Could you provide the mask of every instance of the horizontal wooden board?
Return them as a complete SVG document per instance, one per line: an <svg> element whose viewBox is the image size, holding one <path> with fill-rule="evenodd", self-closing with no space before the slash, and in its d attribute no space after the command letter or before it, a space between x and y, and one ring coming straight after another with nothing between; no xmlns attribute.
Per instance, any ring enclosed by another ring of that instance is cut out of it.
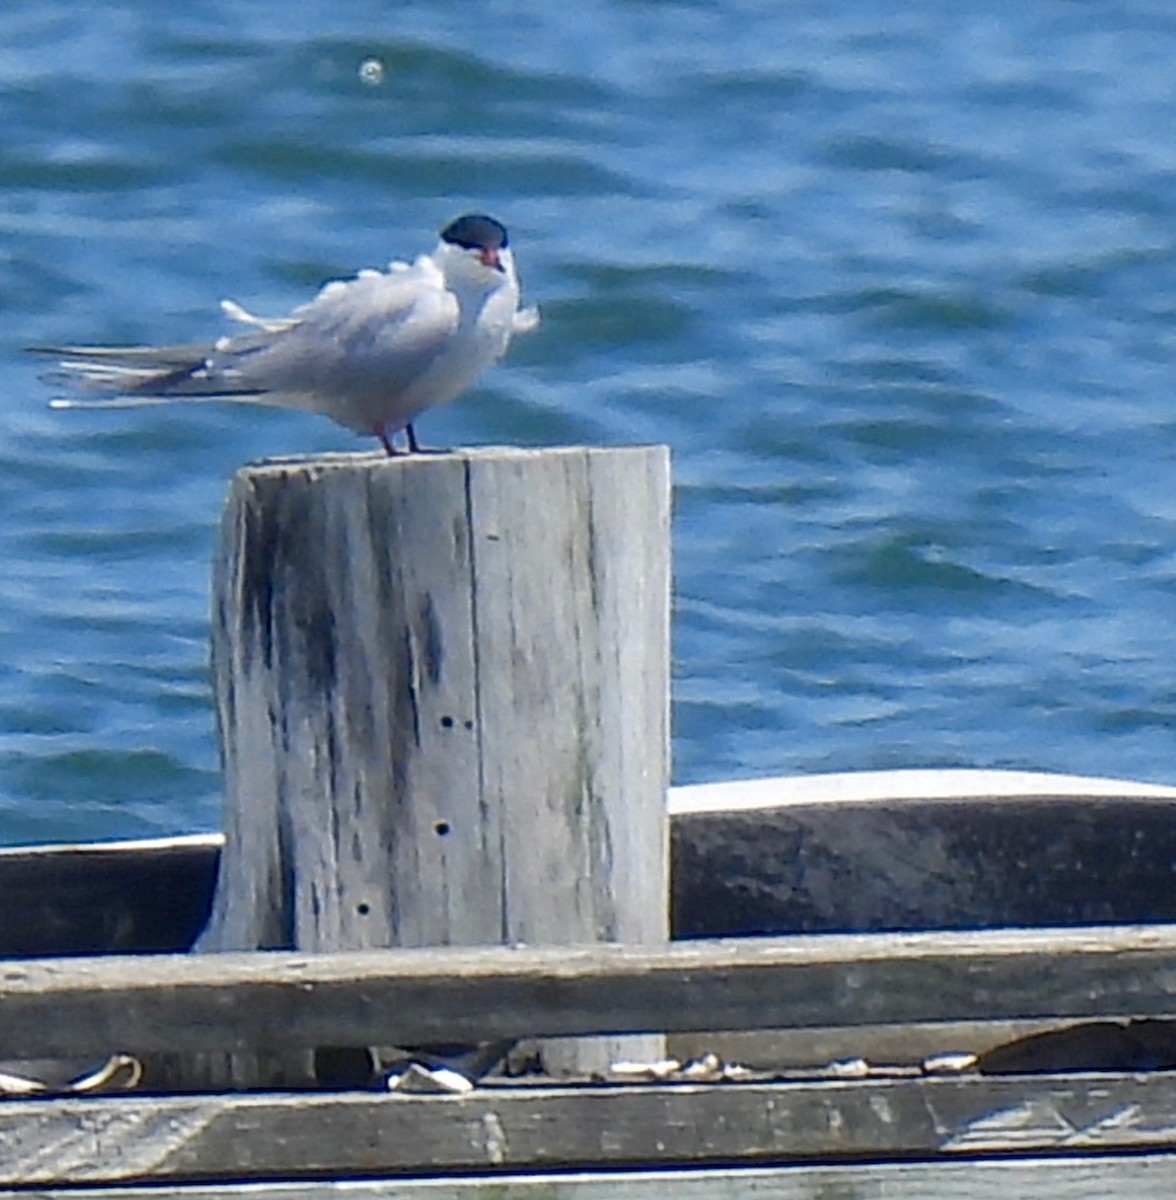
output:
<svg viewBox="0 0 1176 1200"><path fill-rule="evenodd" d="M946 1196L982 1200L1088 1200L1092 1197L1129 1197L1133 1200L1170 1200L1176 1156L1163 1154L1134 1157L1031 1158L1008 1161L907 1163L702 1170L458 1177L454 1178L353 1180L296 1184L225 1184L165 1187L151 1192L153 1200L942 1200ZM118 1188L38 1189L38 1200L143 1200L141 1189ZM29 1193L0 1191L0 1200L15 1200Z"/></svg>
<svg viewBox="0 0 1176 1200"><path fill-rule="evenodd" d="M1176 926L1054 930L844 935L679 943L660 951L617 946L366 951L314 956L286 952L14 961L0 966L0 1057L26 1058L133 1052L466 1042L528 1036L570 1036L609 1033L774 1028L1047 1017L1171 1016L1176 1010Z"/></svg>
<svg viewBox="0 0 1176 1200"><path fill-rule="evenodd" d="M623 1172L603 1174L539 1174L443 1178L328 1181L299 1184L225 1184L165 1187L152 1191L153 1200L942 1200L947 1196L983 1200L1088 1200L1092 1197L1129 1197L1133 1200L1170 1200L1176 1156L1164 1154L1133 1157L1045 1158L959 1163L905 1163L704 1170ZM141 1189L118 1188L38 1189L38 1200L143 1200ZM15 1200L29 1193L0 1191L0 1200Z"/></svg>
<svg viewBox="0 0 1176 1200"><path fill-rule="evenodd" d="M1145 1151L1170 1146L1176 1136L1176 1079L1173 1075L988 1078L958 1077L812 1083L484 1088L459 1096L306 1093L98 1098L13 1102L0 1107L0 1186L104 1183L265 1180L452 1172L686 1166L738 1162L744 1165L1026 1153Z"/></svg>

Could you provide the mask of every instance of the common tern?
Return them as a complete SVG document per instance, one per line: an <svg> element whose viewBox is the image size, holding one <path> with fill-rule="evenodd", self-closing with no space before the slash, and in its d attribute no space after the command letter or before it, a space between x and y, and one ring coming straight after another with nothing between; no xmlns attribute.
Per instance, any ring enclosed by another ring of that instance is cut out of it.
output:
<svg viewBox="0 0 1176 1200"><path fill-rule="evenodd" d="M434 250L410 263L392 262L386 271L361 270L355 278L327 283L311 301L282 318L259 318L229 299L220 304L225 315L246 329L210 342L155 347L35 346L34 352L56 356L60 364L46 379L73 389L115 398L100 400L55 399L54 408L127 408L176 402L245 402L320 413L358 432L377 437L389 455L397 454L394 437L404 430L410 451L420 450L412 422L423 410L451 401L505 353L513 335L534 329L540 321L537 308L520 309L520 288L505 226L484 214L466 214L446 225Z"/></svg>

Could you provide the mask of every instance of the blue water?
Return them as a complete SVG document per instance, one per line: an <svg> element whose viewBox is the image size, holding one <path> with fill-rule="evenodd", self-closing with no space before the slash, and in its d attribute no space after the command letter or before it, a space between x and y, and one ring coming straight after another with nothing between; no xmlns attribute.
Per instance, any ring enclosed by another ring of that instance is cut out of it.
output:
<svg viewBox="0 0 1176 1200"><path fill-rule="evenodd" d="M442 222L472 207L509 223L528 298L542 305L545 324L464 399L418 423L431 444L670 443L676 470L674 772L678 783L775 773L944 765L1029 768L1175 781L1176 404L1176 9L1167 0L877 3L761 0L510 0L386 4L383 0L188 0L185 4L4 0L0 31L0 843L215 829L220 788L206 673L208 563L225 484L239 464L267 455L364 448L350 433L314 416L209 407L99 414L49 412L28 343L186 340L222 329L216 302L228 295L263 313L283 313L328 279L429 249ZM382 65L382 80L361 77L366 59Z"/></svg>

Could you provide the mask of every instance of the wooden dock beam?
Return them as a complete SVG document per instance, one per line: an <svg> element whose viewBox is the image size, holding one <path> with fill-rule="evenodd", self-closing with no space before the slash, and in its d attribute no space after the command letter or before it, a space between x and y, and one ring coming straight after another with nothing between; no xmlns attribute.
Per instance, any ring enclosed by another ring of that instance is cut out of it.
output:
<svg viewBox="0 0 1176 1200"><path fill-rule="evenodd" d="M253 1047L275 1050L320 1045L330 1036L361 1046L387 1034L410 1043L450 1039L593 1036L599 1034L850 1027L957 1021L1176 1019L1176 925L734 939L675 943L660 951L627 946L423 948L391 955L379 952L132 956L28 960L5 964L0 980L0 1057L58 1057Z"/></svg>
<svg viewBox="0 0 1176 1200"><path fill-rule="evenodd" d="M200 950L297 949L308 951L453 945L615 942L656 947L667 938L669 474L665 448L485 450L399 458L353 455L267 463L239 471L230 490L214 572L213 666L226 790L226 843L210 922ZM546 1066L578 1074L604 1067L619 1047L600 1042L547 1056Z"/></svg>

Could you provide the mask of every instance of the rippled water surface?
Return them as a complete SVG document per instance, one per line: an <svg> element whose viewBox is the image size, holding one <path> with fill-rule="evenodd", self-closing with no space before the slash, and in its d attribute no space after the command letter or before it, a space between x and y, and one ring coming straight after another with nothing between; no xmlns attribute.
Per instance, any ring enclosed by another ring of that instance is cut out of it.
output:
<svg viewBox="0 0 1176 1200"><path fill-rule="evenodd" d="M189 0L184 5L8 0L0 7L0 647L0 843L177 832L217 826L219 785L206 674L208 562L225 483L241 463L267 455L359 448L351 434L313 416L210 406L103 414L54 413L22 347L42 342L184 340L221 330L217 301L228 295L261 312L284 312L328 279L430 248L444 220L474 206L508 222L528 297L543 306L545 324L462 401L419 422L432 444L669 442L676 458L675 778L680 782L774 773L942 765L1036 768L1173 781L1176 359L1176 9L1164 1L911 4L614 0L386 4L381 0Z"/></svg>

